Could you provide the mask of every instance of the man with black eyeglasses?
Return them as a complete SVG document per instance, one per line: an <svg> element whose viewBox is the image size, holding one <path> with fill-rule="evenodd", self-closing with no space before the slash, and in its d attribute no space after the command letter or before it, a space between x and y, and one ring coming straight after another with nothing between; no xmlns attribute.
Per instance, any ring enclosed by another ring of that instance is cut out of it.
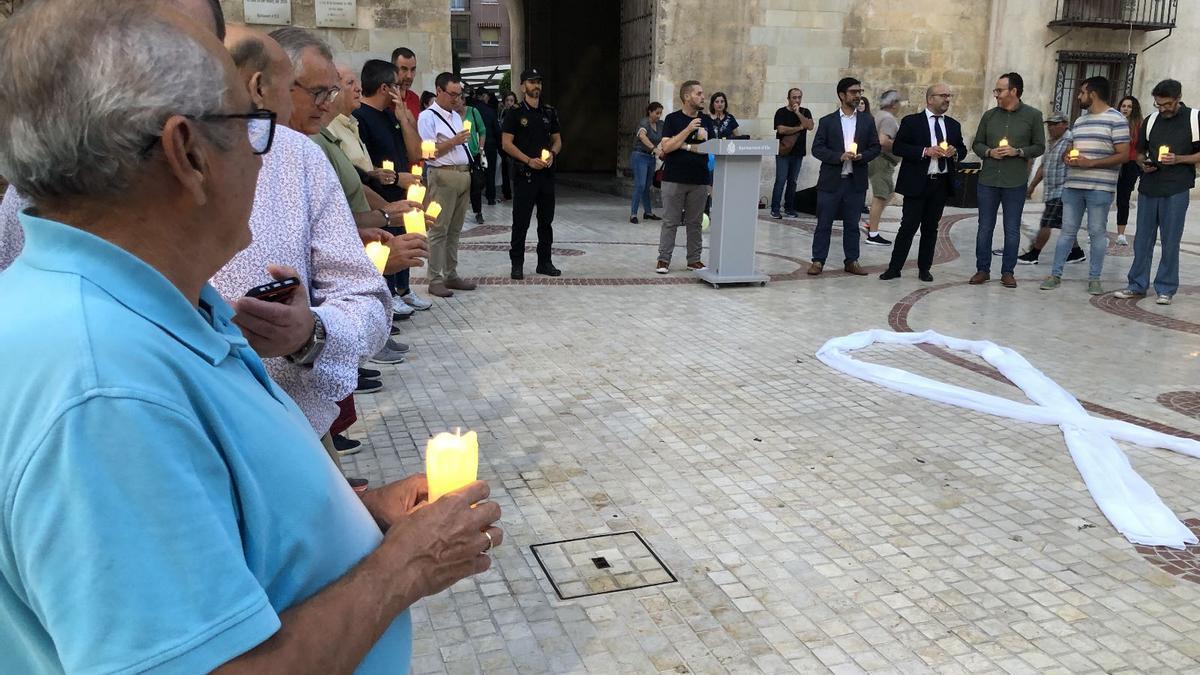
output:
<svg viewBox="0 0 1200 675"><path fill-rule="evenodd" d="M471 131L465 130L462 117L455 111L465 92L460 76L445 71L436 77L436 98L418 118L418 131L423 141L433 142L435 148L432 158L426 158L427 180L429 188L427 200L439 202L443 210L429 230L429 293L438 297L452 297L455 290L471 291L476 289L476 284L458 276L457 268L459 239L469 203L471 181L470 160L466 146Z"/></svg>
<svg viewBox="0 0 1200 675"><path fill-rule="evenodd" d="M1153 282L1158 305L1170 305L1179 287L1179 248L1189 201L1190 190L1195 186L1196 166L1200 161L1200 111L1188 107L1182 103L1182 84L1176 80L1168 79L1158 83L1152 91L1156 113L1149 115L1140 127L1136 148L1139 163L1144 173L1140 181L1139 189L1133 263L1128 274L1128 287L1113 294L1116 298L1127 299L1145 296L1150 287L1150 275L1156 241L1161 234L1162 249L1158 270Z"/></svg>

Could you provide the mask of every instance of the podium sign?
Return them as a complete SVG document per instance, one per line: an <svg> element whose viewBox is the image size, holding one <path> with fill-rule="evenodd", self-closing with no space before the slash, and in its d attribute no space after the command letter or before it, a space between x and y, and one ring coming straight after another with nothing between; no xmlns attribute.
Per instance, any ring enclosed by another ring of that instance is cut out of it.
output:
<svg viewBox="0 0 1200 675"><path fill-rule="evenodd" d="M699 150L715 156L716 165L714 174L710 231L710 253L706 269L698 272L698 276L715 287L725 284L750 283L765 285L769 277L755 271L757 216L761 161L762 157L776 155L777 143L760 140L712 140L699 145Z"/></svg>

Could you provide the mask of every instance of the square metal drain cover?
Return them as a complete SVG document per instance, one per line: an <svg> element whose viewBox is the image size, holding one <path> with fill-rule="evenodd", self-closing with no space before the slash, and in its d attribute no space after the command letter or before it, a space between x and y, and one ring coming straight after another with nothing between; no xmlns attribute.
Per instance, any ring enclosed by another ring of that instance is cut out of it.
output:
<svg viewBox="0 0 1200 675"><path fill-rule="evenodd" d="M629 531L620 533L590 536L532 545L531 550L560 599L565 600L672 583L678 581L638 532Z"/></svg>

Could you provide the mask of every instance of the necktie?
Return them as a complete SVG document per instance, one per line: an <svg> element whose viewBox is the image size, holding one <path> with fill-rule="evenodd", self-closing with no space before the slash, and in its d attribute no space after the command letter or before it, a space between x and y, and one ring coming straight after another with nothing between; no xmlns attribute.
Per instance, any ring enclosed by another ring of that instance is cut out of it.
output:
<svg viewBox="0 0 1200 675"><path fill-rule="evenodd" d="M945 140L941 127L941 116L933 116L935 137L939 148L941 147L941 143ZM944 173L947 168L947 159L939 157L938 160L938 173Z"/></svg>

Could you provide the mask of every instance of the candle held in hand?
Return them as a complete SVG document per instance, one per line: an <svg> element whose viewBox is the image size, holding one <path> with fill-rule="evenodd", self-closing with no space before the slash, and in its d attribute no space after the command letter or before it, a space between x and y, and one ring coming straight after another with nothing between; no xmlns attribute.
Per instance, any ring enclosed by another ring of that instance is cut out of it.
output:
<svg viewBox="0 0 1200 675"><path fill-rule="evenodd" d="M395 165L392 161L388 160L383 160L381 164L381 168L386 171L395 171Z"/></svg>
<svg viewBox="0 0 1200 675"><path fill-rule="evenodd" d="M1078 158L1080 155L1080 150L1073 148L1069 151L1068 156L1069 158L1074 159Z"/></svg>
<svg viewBox="0 0 1200 675"><path fill-rule="evenodd" d="M858 154L858 146L857 142L850 142L849 146L847 151L851 154L856 155Z"/></svg>
<svg viewBox="0 0 1200 675"><path fill-rule="evenodd" d="M1006 138L1002 138L999 142L998 147L1004 148L1009 146L1009 142L1007 138L1005 137Z"/></svg>
<svg viewBox="0 0 1200 675"><path fill-rule="evenodd" d="M432 201L428 206L426 211L429 217L436 219L442 211L441 205L437 201Z"/></svg>
<svg viewBox="0 0 1200 675"><path fill-rule="evenodd" d="M413 184L408 188L406 198L410 201L419 203L423 203L426 195L426 189L423 185Z"/></svg>
<svg viewBox="0 0 1200 675"><path fill-rule="evenodd" d="M544 162L549 162L551 157L551 152L547 149L543 149L540 155L540 159Z"/></svg>
<svg viewBox="0 0 1200 675"><path fill-rule="evenodd" d="M472 124L470 120L464 120L463 123L463 127L464 131L469 132L472 130Z"/></svg>
<svg viewBox="0 0 1200 675"><path fill-rule="evenodd" d="M434 141L428 140L424 140L421 144L422 157L425 159L434 159L437 153Z"/></svg>
<svg viewBox="0 0 1200 675"><path fill-rule="evenodd" d="M949 146L948 142L942 140L939 144L939 148L943 151L945 151L949 150Z"/></svg>
<svg viewBox="0 0 1200 675"><path fill-rule="evenodd" d="M439 433L428 442L426 453L426 472L429 490L429 502L432 503L445 494L466 486L476 480L478 467L478 445L477 434L472 431L463 435L458 432L454 434L446 433Z"/></svg>
<svg viewBox="0 0 1200 675"><path fill-rule="evenodd" d="M1158 161L1162 162L1164 155L1172 153L1170 147L1166 145L1161 145L1158 150Z"/></svg>
<svg viewBox="0 0 1200 675"><path fill-rule="evenodd" d="M406 234L419 234L426 235L427 233L424 214L419 210L413 210L403 214L403 222Z"/></svg>
<svg viewBox="0 0 1200 675"><path fill-rule="evenodd" d="M416 177L421 177L423 174L423 167L419 164L412 165L410 173Z"/></svg>
<svg viewBox="0 0 1200 675"><path fill-rule="evenodd" d="M390 249L385 245L379 242L370 242L365 247L365 252L377 269L380 274L384 272L390 253Z"/></svg>

